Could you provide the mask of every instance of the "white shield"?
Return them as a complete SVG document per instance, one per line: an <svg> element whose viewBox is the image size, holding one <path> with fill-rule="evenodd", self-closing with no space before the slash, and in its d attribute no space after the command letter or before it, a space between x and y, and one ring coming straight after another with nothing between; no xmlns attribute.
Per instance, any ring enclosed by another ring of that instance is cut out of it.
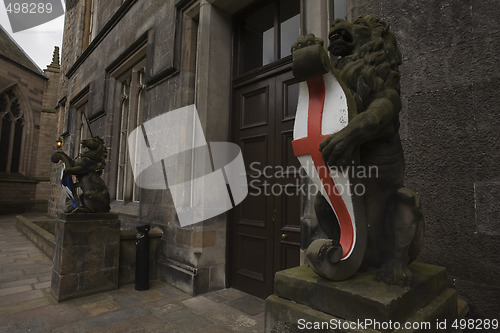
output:
<svg viewBox="0 0 500 333"><path fill-rule="evenodd" d="M343 250L342 260L345 260L351 256L356 244L356 223L350 186L351 186L347 170L328 168L325 163L319 150L319 144L330 135L343 129L348 123L348 106L346 94L334 75L328 73L300 83L298 104L294 128L294 139L293 143L294 153L312 181L329 203L336 215L341 229L340 243Z"/></svg>

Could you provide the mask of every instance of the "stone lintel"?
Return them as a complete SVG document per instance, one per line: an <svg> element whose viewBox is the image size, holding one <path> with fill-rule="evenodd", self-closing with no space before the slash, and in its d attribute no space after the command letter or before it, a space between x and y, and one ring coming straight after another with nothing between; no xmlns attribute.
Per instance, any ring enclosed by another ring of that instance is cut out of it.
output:
<svg viewBox="0 0 500 333"><path fill-rule="evenodd" d="M412 263L410 267L414 276L412 287L390 286L375 280L376 269L359 272L349 279L344 281L329 281L318 276L307 266L301 266L278 272L275 278L275 295L312 308L325 313L345 319L354 321L360 319L370 318L381 321L403 321L409 317L418 310L424 307L447 288L446 268L420 263Z"/></svg>

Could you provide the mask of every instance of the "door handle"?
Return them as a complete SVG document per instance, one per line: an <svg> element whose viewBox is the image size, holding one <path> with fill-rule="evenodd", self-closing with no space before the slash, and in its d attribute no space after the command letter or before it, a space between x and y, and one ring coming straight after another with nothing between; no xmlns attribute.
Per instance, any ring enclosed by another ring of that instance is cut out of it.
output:
<svg viewBox="0 0 500 333"><path fill-rule="evenodd" d="M286 233L282 233L281 235L281 239L284 240L287 238L287 234Z"/></svg>

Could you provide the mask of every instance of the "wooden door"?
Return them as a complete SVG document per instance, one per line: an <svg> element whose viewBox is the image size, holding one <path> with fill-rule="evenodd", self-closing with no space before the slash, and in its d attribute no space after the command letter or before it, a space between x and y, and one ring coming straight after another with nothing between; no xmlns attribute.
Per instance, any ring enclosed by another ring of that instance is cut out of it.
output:
<svg viewBox="0 0 500 333"><path fill-rule="evenodd" d="M298 95L298 85L294 80L288 64L277 74L235 86L233 102L233 124L235 141L241 147L246 167L249 186L249 194L245 200L233 210L229 228L229 257L230 263L229 274L231 286L262 298L268 297L273 291L274 275L277 271L299 265L301 200L299 188L301 184L298 176L299 164L293 153L291 143L293 135L293 126Z"/></svg>
<svg viewBox="0 0 500 333"><path fill-rule="evenodd" d="M274 163L276 167L275 180L280 193L271 193L274 199L275 215L273 238L275 242L275 257L272 281L274 281L274 272L288 268L298 266L300 261L300 220L303 215L303 196L301 190L304 182L299 173L300 165L292 150L293 129L298 98L299 86L290 71L275 77L276 100L275 115L276 122L275 129L275 138Z"/></svg>

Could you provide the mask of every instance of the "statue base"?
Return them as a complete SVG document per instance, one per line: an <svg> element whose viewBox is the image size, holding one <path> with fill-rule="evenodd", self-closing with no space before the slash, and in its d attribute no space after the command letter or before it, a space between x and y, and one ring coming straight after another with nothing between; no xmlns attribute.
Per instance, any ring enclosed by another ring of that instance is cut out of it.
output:
<svg viewBox="0 0 500 333"><path fill-rule="evenodd" d="M120 245L120 224L117 213L82 213L80 214L59 214L55 229L55 248L53 262L53 271L51 283L51 293L58 302L118 288L119 251Z"/></svg>
<svg viewBox="0 0 500 333"><path fill-rule="evenodd" d="M407 328L403 325L411 325L404 332L432 331L453 332L452 323L458 316L456 291L447 287L446 268L420 263L413 263L409 266L413 273L413 282L411 287L390 286L375 280L376 269L359 272L348 280L334 282L321 278L307 266L301 266L278 272L275 277L275 294L268 297L265 303L265 332L300 332L306 330L331 332L391 332L398 328ZM429 329L422 329L422 325L430 325Z"/></svg>

